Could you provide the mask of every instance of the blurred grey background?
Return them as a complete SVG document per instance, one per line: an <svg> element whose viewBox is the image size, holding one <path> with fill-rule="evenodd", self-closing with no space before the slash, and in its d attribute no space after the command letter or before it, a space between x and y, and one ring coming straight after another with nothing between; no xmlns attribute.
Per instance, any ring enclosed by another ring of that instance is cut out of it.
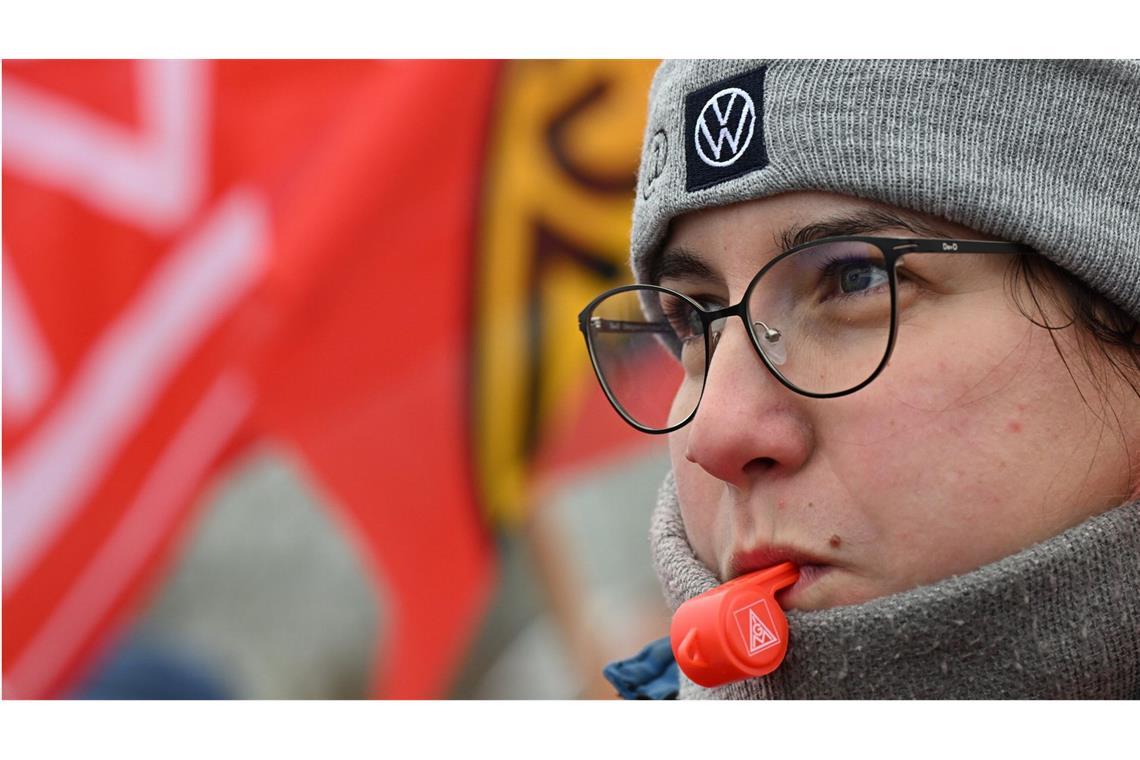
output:
<svg viewBox="0 0 1140 760"><path fill-rule="evenodd" d="M161 652L207 676L229 697L264 699L362 698L368 695L372 660L384 638L387 611L371 590L349 538L290 452L267 445L259 447L206 494L178 560L124 642L124 648ZM647 532L656 490L669 465L663 448L549 485L523 529L498 536L499 568L495 591L448 695L462 699L559 699L612 697L613 691L599 674L606 662L635 654L646 642L667 634L668 615L651 565ZM116 668L114 651L96 673L96 680Z"/></svg>

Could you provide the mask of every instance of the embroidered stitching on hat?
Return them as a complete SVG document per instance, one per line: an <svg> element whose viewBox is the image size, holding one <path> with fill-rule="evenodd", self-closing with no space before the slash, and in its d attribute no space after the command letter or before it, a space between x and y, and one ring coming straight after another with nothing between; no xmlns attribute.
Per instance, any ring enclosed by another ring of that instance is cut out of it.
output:
<svg viewBox="0 0 1140 760"><path fill-rule="evenodd" d="M762 168L768 164L763 135L762 117L763 109L763 86L766 66L733 78L707 86L687 95L685 100L686 160L686 191L704 189Z"/></svg>
<svg viewBox="0 0 1140 760"><path fill-rule="evenodd" d="M654 135L646 154L642 178L642 195L646 200L651 196L656 182L663 172L667 164L668 144L664 130L659 130Z"/></svg>
<svg viewBox="0 0 1140 760"><path fill-rule="evenodd" d="M745 152L753 137L755 124L755 109L751 97L743 90L734 87L724 89L709 98L697 119L694 137L694 143L699 156L707 165L717 167L730 166ZM732 150L731 155L722 160L723 147L726 142ZM735 131L730 131L729 124L735 115ZM746 127L747 132L741 145L741 136ZM712 129L719 130L714 140ZM715 122L710 130L710 121ZM711 159L706 149L713 155Z"/></svg>

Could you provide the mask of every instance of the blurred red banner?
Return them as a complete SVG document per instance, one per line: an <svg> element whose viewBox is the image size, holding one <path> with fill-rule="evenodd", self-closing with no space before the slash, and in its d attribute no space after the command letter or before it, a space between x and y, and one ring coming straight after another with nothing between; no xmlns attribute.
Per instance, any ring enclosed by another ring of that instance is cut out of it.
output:
<svg viewBox="0 0 1140 760"><path fill-rule="evenodd" d="M294 449L352 534L392 619L373 678L377 696L440 697L478 621L494 578L493 528L525 502L525 489L494 485L506 462L565 464L631 441L613 415L584 427L570 409L601 408L576 353L554 389L534 389L511 429L527 428L525 447L486 441L477 420L488 412L485 348L476 328L500 298L477 251L487 247L496 190L492 165L504 167L502 104L519 91L498 62L5 62L3 100L3 443L4 697L65 696L158 581L210 478L254 439L271 438ZM619 275L625 240L613 239L575 281L570 302ZM637 153L617 150L628 180L600 190L623 236ZM568 81L601 103L606 93L585 85L607 79L588 67ZM549 443L548 429L578 431L582 444ZM644 89L625 128L636 146ZM644 65L625 86L637 92L648 80Z"/></svg>

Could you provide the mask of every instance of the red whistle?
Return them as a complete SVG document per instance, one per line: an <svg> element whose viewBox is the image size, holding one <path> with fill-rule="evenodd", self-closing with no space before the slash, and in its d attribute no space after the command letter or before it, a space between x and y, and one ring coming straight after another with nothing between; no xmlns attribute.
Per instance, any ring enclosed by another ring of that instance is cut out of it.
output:
<svg viewBox="0 0 1140 760"><path fill-rule="evenodd" d="M717 686L739 680L765 675L779 667L787 651L788 627L785 614L775 599L775 592L795 583L799 577L799 569L794 563L786 562L736 578L683 603L673 618L670 630L671 647L680 669L694 682L705 687Z"/></svg>

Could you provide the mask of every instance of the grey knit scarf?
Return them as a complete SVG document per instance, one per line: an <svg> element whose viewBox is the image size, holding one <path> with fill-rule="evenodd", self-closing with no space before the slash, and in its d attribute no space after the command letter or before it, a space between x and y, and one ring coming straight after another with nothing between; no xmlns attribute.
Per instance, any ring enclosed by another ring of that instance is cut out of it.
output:
<svg viewBox="0 0 1140 760"><path fill-rule="evenodd" d="M1043 698L1140 698L1140 501L1134 501L1088 520L1058 536L972 572L858 605L811 612L788 611L790 647L784 663L773 674L712 689L702 688L681 675L680 699L704 699ZM654 563L667 600L674 612L683 602L717 585L715 576L693 553L684 530L672 474L662 484L650 532Z"/></svg>

